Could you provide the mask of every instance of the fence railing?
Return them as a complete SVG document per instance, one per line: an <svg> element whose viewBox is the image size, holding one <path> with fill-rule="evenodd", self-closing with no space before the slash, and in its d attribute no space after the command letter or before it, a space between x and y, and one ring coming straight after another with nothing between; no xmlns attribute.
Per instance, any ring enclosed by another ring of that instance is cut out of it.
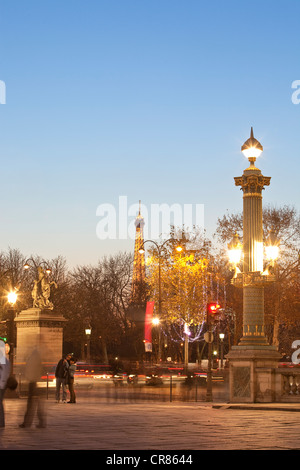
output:
<svg viewBox="0 0 300 470"><path fill-rule="evenodd" d="M75 383L75 388L79 395L92 396L96 398L108 401L156 401L171 402L178 401L191 402L206 401L206 382L200 382L194 379L191 383L187 383L183 380L181 381L171 376L164 379L163 384L154 386L148 386L142 381L134 385L125 384L116 386L111 379L102 384L94 382L91 386L83 381ZM300 368L274 368L274 401L284 403L300 403ZM221 382L213 384L213 400L229 401L229 386L227 378ZM55 396L55 387L51 381L45 380L42 385L45 396L48 400ZM27 386L25 378L19 373L16 377L19 383L18 388L18 392L20 396L26 396L27 390Z"/></svg>
<svg viewBox="0 0 300 470"><path fill-rule="evenodd" d="M275 401L282 402L291 402L300 403L300 369L294 368L279 368L275 369L276 379L275 384L276 384L275 388L276 390Z"/></svg>
<svg viewBox="0 0 300 470"><path fill-rule="evenodd" d="M169 377L164 377L162 383L155 385L147 385L144 379L139 380L138 383L130 384L125 381L119 382L112 379L107 379L102 381L81 379L74 381L75 391L78 397L82 396L109 402L117 401L122 402L149 401L172 402L200 402L206 400L206 380L198 380L195 378L191 381L186 381L183 377L181 381L175 376L170 375ZM228 400L228 383L222 380L213 384L213 395L215 399ZM55 383L46 376L45 380L38 385L41 390L43 395L46 399L55 399ZM27 395L28 385L26 379L19 373L17 377L19 383L18 392L20 397L24 397Z"/></svg>

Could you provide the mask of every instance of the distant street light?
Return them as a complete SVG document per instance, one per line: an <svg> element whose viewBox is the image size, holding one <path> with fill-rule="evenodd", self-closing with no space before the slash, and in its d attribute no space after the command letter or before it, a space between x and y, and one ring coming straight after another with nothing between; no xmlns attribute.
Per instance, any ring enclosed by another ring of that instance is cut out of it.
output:
<svg viewBox="0 0 300 470"><path fill-rule="evenodd" d="M221 369L223 369L223 365L224 351L224 344L223 342L225 335L224 333L220 333L219 336L221 343Z"/></svg>
<svg viewBox="0 0 300 470"><path fill-rule="evenodd" d="M15 326L14 321L15 315L15 311L14 307L17 300L18 295L16 291L12 291L7 294L7 298L9 305L10 303L9 313L9 317L7 321L8 325L8 335L10 348L9 353L9 357L11 369L11 374L13 374L14 359L15 337Z"/></svg>
<svg viewBox="0 0 300 470"><path fill-rule="evenodd" d="M36 269L40 266L45 268L46 273L49 274L51 273L51 269L48 264L44 261L42 261L37 264L33 258L28 258L30 259L27 259L23 267L24 270L28 270L32 267L36 268ZM30 261L33 265L29 264Z"/></svg>
<svg viewBox="0 0 300 470"><path fill-rule="evenodd" d="M161 341L161 330L160 323L161 323L159 318L158 317L154 317L152 320L152 325L157 327L158 329L158 363L160 363L162 358Z"/></svg>
<svg viewBox="0 0 300 470"><path fill-rule="evenodd" d="M85 332L87 340L87 348L86 357L86 361L89 365L90 361L90 341L91 331L91 327L89 327L85 329Z"/></svg>

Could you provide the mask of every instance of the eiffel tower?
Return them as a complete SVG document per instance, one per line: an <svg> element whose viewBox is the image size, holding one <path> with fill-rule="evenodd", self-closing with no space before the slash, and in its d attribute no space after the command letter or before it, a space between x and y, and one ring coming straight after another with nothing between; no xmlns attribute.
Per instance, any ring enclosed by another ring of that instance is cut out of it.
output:
<svg viewBox="0 0 300 470"><path fill-rule="evenodd" d="M145 260L145 254L138 251L143 248L144 240L143 229L145 224L144 219L141 214L141 201L139 201L139 213L136 219L135 224L136 228L135 243L134 251L133 272L132 277L131 298L131 302L138 304L143 303L143 299L145 296L145 283L146 279Z"/></svg>

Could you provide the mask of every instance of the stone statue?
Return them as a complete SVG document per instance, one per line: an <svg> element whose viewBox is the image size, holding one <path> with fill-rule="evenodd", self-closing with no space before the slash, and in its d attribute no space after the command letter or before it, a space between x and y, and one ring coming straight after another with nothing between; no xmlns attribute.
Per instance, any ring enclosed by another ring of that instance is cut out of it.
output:
<svg viewBox="0 0 300 470"><path fill-rule="evenodd" d="M50 282L46 273L41 266L38 269L38 279L34 281L34 286L32 292L33 303L33 307L44 309L53 309L53 304L50 300L51 288L52 284L57 289L57 284L53 281Z"/></svg>

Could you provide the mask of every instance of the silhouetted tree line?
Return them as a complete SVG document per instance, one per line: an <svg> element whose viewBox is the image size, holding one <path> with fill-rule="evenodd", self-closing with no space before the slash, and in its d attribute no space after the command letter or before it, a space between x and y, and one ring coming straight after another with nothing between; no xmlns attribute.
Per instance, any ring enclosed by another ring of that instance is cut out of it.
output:
<svg viewBox="0 0 300 470"><path fill-rule="evenodd" d="M51 260L45 260L38 256L25 256L17 249L10 248L6 251L0 253L0 335L6 335L6 320L8 313L7 293L15 288L18 292L18 299L15 308L16 312L32 307L32 298L31 293L34 280L37 276L37 268L42 262L51 268L50 278L56 282L58 287L52 291L52 300L56 312L65 317L67 321L64 327L64 352L73 351L81 360L85 359L87 338L85 332L86 327L91 327L90 347L92 360L106 364L117 357L132 360L142 360L145 356L143 341L143 327L132 320L131 287L133 253L120 253L102 258L96 265L79 266L72 270L68 269L65 257L59 256ZM300 218L295 209L287 206L277 209L271 206L264 209L263 216L265 237L272 228L280 241L280 255L275 268L276 282L265 290L265 321L269 342L278 346L283 355L291 356L291 346L293 341L300 338L300 279L299 260L300 238ZM242 334L242 290L232 286L230 281L232 276L226 254L227 244L237 231L242 241L242 214L227 214L218 220L216 233L212 242L195 230L184 234L174 233L174 240L184 242L194 256L198 254L207 259L214 273L210 280L212 289L220 288L220 299L226 308L220 326L225 335L225 354L231 345L237 344ZM168 345L168 354L174 359L181 359L182 350L179 343L175 345L171 326L162 340ZM157 298L157 281L149 278L149 284L143 294L145 307L147 299ZM204 345L203 337L199 336L198 340L190 351L197 358ZM153 335L154 349L154 358L157 347L158 336L155 330ZM27 258L32 258L31 268L27 270L23 269ZM164 289L167 293L168 276L164 275L163 280ZM174 277L170 277L170 282L174 282ZM196 328L196 320L191 328ZM175 245L168 247L171 251ZM147 270L151 277L151 269ZM155 257L154 250L151 254Z"/></svg>

